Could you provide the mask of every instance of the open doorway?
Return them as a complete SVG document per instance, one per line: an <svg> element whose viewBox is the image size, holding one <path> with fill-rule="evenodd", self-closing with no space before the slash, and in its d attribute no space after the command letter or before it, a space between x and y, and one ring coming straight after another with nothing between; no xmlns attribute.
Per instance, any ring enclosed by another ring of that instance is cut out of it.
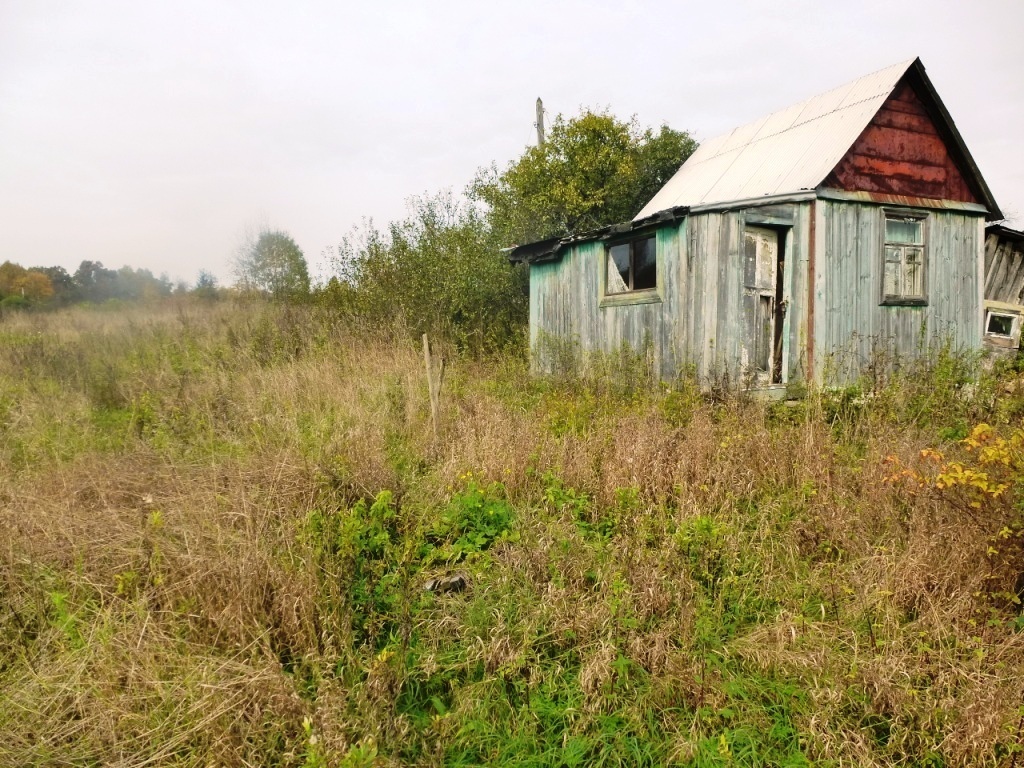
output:
<svg viewBox="0 0 1024 768"><path fill-rule="evenodd" d="M786 308L784 297L785 274L784 233L770 228L747 226L744 235L744 326L742 345L744 366L756 386L767 386L783 383L784 376L783 343L784 320Z"/></svg>

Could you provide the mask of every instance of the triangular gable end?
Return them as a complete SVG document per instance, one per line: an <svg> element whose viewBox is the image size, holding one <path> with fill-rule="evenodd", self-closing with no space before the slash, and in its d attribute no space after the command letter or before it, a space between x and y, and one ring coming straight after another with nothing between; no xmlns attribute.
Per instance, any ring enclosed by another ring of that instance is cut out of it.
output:
<svg viewBox="0 0 1024 768"><path fill-rule="evenodd" d="M859 191L973 203L980 202L968 185L923 103L908 83L901 82L825 181L824 186L849 191Z"/></svg>
<svg viewBox="0 0 1024 768"><path fill-rule="evenodd" d="M990 219L1001 217L997 206L950 118L919 63L915 62L840 161L822 183L822 187L851 191L979 204L988 210Z"/></svg>

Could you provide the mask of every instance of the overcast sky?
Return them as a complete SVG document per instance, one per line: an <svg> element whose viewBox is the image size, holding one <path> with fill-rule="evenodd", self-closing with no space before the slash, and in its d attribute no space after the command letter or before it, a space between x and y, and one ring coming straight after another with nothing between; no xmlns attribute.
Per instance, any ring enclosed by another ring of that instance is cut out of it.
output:
<svg viewBox="0 0 1024 768"><path fill-rule="evenodd" d="M408 196L450 188L460 192L481 165L509 163L534 139L534 101L541 95L549 116L598 106L653 127L663 122L703 139L898 61L919 55L1004 212L1024 226L1024 50L1024 1L920 2L624 2L535 0L454 2L167 2L61 2L0 0L0 261L74 268L84 259L141 267L191 281L204 268L227 280L233 251L247 226L260 219L293 235L317 273L323 274L321 255L366 217L380 224L403 215Z"/></svg>

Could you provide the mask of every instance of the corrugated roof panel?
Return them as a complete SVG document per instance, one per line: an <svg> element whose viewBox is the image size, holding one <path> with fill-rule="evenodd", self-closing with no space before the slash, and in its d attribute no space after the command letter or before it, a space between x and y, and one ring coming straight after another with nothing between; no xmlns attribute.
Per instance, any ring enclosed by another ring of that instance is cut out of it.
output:
<svg viewBox="0 0 1024 768"><path fill-rule="evenodd" d="M764 177L764 167L771 159L771 155L761 152L742 151L729 169L729 173L720 178L713 188L709 190L702 202L714 202L724 199L743 199L744 195L744 189L748 187L756 190L755 195L772 194L771 183ZM774 137L770 142L774 145L778 143Z"/></svg>
<svg viewBox="0 0 1024 768"><path fill-rule="evenodd" d="M805 158L808 153L809 144L813 142L816 130L813 123L805 123L773 138L771 152L750 152L745 154L761 157L761 161L756 174L752 174L747 178L739 177L734 199L742 199L775 194L800 191L808 187L799 186L806 175Z"/></svg>
<svg viewBox="0 0 1024 768"><path fill-rule="evenodd" d="M876 97L882 94L886 95L890 94L899 80L913 64L913 60L908 60L867 75L848 84L848 91L840 106L841 108L849 106L858 102Z"/></svg>
<svg viewBox="0 0 1024 768"><path fill-rule="evenodd" d="M793 128L803 108L801 103L773 113L764 119L760 129L751 144L770 139L778 134Z"/></svg>
<svg viewBox="0 0 1024 768"><path fill-rule="evenodd" d="M705 190L705 193L710 191L719 179L728 174L730 167L740 154L739 149L735 151L714 156L701 163L694 165L688 172L689 188ZM666 207L674 207L678 203L672 202L675 198L670 196L677 191L667 185L658 195L669 201ZM686 204L692 205L704 202L703 198L695 202ZM685 191L681 186L678 193ZM658 208L654 212L666 209Z"/></svg>
<svg viewBox="0 0 1024 768"><path fill-rule="evenodd" d="M806 122L817 119L839 108L847 92L846 86L833 89L815 98L809 99L802 103L803 109L799 118L799 122Z"/></svg>
<svg viewBox="0 0 1024 768"><path fill-rule="evenodd" d="M767 118L767 116L761 118L756 121L737 127L728 134L726 140L716 150L716 154L727 152L739 149L746 145L754 138L761 126Z"/></svg>
<svg viewBox="0 0 1024 768"><path fill-rule="evenodd" d="M714 156L724 147L731 133L720 135L709 139L701 143L693 154L689 159L696 163Z"/></svg>
<svg viewBox="0 0 1024 768"><path fill-rule="evenodd" d="M705 142L637 215L637 220L678 205L696 205L799 192L817 187L845 154L913 63L912 59L884 69L752 122Z"/></svg>

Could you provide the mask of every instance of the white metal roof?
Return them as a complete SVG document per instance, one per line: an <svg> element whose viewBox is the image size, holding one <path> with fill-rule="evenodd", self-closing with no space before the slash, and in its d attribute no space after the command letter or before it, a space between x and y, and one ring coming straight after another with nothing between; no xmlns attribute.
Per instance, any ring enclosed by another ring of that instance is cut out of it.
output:
<svg viewBox="0 0 1024 768"><path fill-rule="evenodd" d="M636 216L634 221L677 206L693 206L798 192L816 188L841 160L915 61L909 60L886 68L735 129L729 133L704 142L652 199Z"/></svg>

